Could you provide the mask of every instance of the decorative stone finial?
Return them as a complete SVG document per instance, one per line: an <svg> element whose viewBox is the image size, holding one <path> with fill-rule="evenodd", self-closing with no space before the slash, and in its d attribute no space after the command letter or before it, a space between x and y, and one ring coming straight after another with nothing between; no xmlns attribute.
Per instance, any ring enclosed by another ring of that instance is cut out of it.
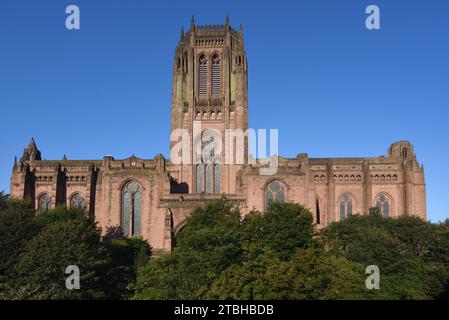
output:
<svg viewBox="0 0 449 320"><path fill-rule="evenodd" d="M28 145L24 150L21 160L24 161L28 161L41 160L41 153L38 149L35 141L32 137Z"/></svg>
<svg viewBox="0 0 449 320"><path fill-rule="evenodd" d="M32 137L29 143L28 147L32 148L37 149L36 143L34 137Z"/></svg>

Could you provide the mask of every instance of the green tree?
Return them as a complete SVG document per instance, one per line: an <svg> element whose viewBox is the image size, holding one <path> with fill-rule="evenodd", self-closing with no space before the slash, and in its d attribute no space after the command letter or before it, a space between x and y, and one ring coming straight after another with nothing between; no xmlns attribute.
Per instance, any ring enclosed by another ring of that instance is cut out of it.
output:
<svg viewBox="0 0 449 320"><path fill-rule="evenodd" d="M314 226L311 213L302 206L291 203L272 203L265 213L253 212L242 219L238 211L223 200L196 209L187 221L187 225L177 238L177 245L171 254L149 261L138 271L134 299L369 299L418 299L447 298L449 255L449 221L436 225L411 216L405 216L393 219L381 216L377 210L371 210L371 214L364 216L352 216L342 222L333 223L317 233ZM377 265L380 269L380 290L368 290L365 286L367 265Z"/></svg>
<svg viewBox="0 0 449 320"><path fill-rule="evenodd" d="M151 248L147 241L140 238L126 238L120 227L115 226L107 229L106 234L103 238L102 243L106 248L111 259L111 263L107 271L108 287L107 293L109 299L127 299L133 294L132 287L135 282L138 269L144 266L151 256Z"/></svg>
<svg viewBox="0 0 449 320"><path fill-rule="evenodd" d="M0 191L0 213L6 209L7 202L9 197L2 191Z"/></svg>
<svg viewBox="0 0 449 320"><path fill-rule="evenodd" d="M438 299L449 299L449 219L447 219L443 222L438 224L435 229L435 244L426 256L425 259L430 261L431 264L437 264L440 275L442 269L444 273L440 277L442 283L444 283L444 288L437 296Z"/></svg>
<svg viewBox="0 0 449 320"><path fill-rule="evenodd" d="M21 201L13 199L7 200L4 208L0 214L0 277L8 279L14 276L16 267L22 253L23 253L26 243L36 235L41 229L34 219L34 211L29 201Z"/></svg>
<svg viewBox="0 0 449 320"><path fill-rule="evenodd" d="M331 254L338 256L343 256L352 261L366 265L376 265L380 268L381 276L381 290L383 298L396 299L427 299L437 297L443 290L448 277L448 256L449 252L447 243L448 239L443 227L424 221L417 217L409 216L402 216L398 218L386 218L376 213L365 216L354 216L347 219L343 222L334 222L322 231L320 237Z"/></svg>
<svg viewBox="0 0 449 320"><path fill-rule="evenodd" d="M268 252L260 256L255 260L234 265L224 271L219 278L215 280L207 294L207 298L216 299L275 300L334 299L365 299L374 294L365 288L364 269L362 265L350 262L344 258L325 255L323 250L315 248L313 249L299 249L287 260L280 259L277 253Z"/></svg>
<svg viewBox="0 0 449 320"><path fill-rule="evenodd" d="M235 207L225 200L220 200L196 209L187 220L187 224L177 238L177 244L174 250L170 255L151 260L140 270L135 288L136 292L135 299L198 299L202 297L214 279L218 277L223 270L239 260L241 255L240 236L240 213Z"/></svg>
<svg viewBox="0 0 449 320"><path fill-rule="evenodd" d="M145 264L151 255L151 249L147 242L139 238L125 238L122 232L120 237L109 230L103 240L100 236L100 230L81 208L68 208L62 206L36 216L30 202L8 199L0 218L0 299L126 299L132 295L131 285L135 282L137 270ZM65 286L65 268L70 265L77 265L81 273L81 290L68 290Z"/></svg>
<svg viewBox="0 0 449 320"><path fill-rule="evenodd" d="M36 215L36 222L40 224L43 227L49 226L49 225L62 222L66 222L72 220L80 220L84 222L88 222L92 224L95 224L94 220L87 215L84 209L77 207L71 207L69 208L65 206L58 206L53 209L43 213Z"/></svg>
<svg viewBox="0 0 449 320"><path fill-rule="evenodd" d="M247 257L252 258L256 255L268 251L276 252L281 258L286 259L299 248L305 248L312 246L316 243L313 238L315 231L312 215L309 210L298 204L273 202L269 205L268 209L265 213L253 212L248 215L243 221L242 226L242 237L243 246L249 251L255 251Z"/></svg>
<svg viewBox="0 0 449 320"><path fill-rule="evenodd" d="M313 243L314 227L311 213L302 206L289 203L273 203L265 214L254 212L242 220L239 211L228 202L222 200L207 204L201 208L197 208L187 220L187 224L177 238L177 245L170 255L151 260L139 273L136 285L135 299L195 299L204 298L209 291L211 284L218 278L224 270L238 264L243 261L252 261L267 252L275 252L279 260L286 260L296 249L309 247Z"/></svg>
<svg viewBox="0 0 449 320"><path fill-rule="evenodd" d="M23 254L17 267L18 276L15 292L21 295L14 298L33 299L99 299L107 297L107 279L103 278L107 273L110 259L100 241L100 231L92 221L85 217L81 210L77 218L73 217L67 220L50 222L41 232L27 243ZM65 274L66 266L75 265L79 268L81 289L77 290L68 290L65 285L65 280L68 275ZM51 216L56 212L52 212L47 215Z"/></svg>

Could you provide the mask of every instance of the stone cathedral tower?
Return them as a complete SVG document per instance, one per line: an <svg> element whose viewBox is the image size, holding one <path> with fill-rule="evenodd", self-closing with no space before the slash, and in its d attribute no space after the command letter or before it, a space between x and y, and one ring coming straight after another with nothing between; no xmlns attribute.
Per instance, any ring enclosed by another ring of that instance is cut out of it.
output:
<svg viewBox="0 0 449 320"><path fill-rule="evenodd" d="M172 169L173 178L186 183L190 188L189 193L235 193L236 173L239 167L232 164L224 164L224 138L226 129L236 129L247 130L248 121L247 63L242 26L238 32L230 26L228 16L224 25L216 25L196 26L192 16L191 29L186 33L181 29L180 41L175 51L173 75L173 85L171 119L171 129L174 138L177 129L181 129L187 134L188 144L188 149L184 150L189 155L178 154L184 157L182 163ZM206 144L221 143L221 153L202 152L208 148ZM179 141L173 138L171 142L171 148ZM245 158L247 148L242 148Z"/></svg>

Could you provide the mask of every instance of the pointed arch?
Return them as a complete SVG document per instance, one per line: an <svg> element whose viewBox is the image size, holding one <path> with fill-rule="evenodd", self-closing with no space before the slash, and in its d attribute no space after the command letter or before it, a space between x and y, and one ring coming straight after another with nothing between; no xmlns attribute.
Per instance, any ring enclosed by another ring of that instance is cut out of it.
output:
<svg viewBox="0 0 449 320"><path fill-rule="evenodd" d="M339 205L340 221L344 221L345 218L352 216L353 212L355 199L353 195L352 196L349 192L345 192L339 199Z"/></svg>
<svg viewBox="0 0 449 320"><path fill-rule="evenodd" d="M207 96L207 85L208 81L207 77L208 71L208 66L207 68L208 60L206 54L205 55L204 53L199 55L198 62L198 89L199 96Z"/></svg>
<svg viewBox="0 0 449 320"><path fill-rule="evenodd" d="M211 60L212 66L212 95L217 96L221 94L221 58L219 54L217 53L212 56L212 62Z"/></svg>
<svg viewBox="0 0 449 320"><path fill-rule="evenodd" d="M47 193L43 193L45 194L40 195L38 202L38 209L39 213L43 213L48 212L51 208L51 196Z"/></svg>
<svg viewBox="0 0 449 320"><path fill-rule="evenodd" d="M141 196L142 188L138 183L134 181L128 181L122 189L122 195L121 199L122 203L122 217L121 217L123 233L127 236L141 236L141 208L142 194Z"/></svg>
<svg viewBox="0 0 449 320"><path fill-rule="evenodd" d="M173 227L173 232L175 236L179 234L186 225L187 223L187 219L184 219L182 220Z"/></svg>
<svg viewBox="0 0 449 320"><path fill-rule="evenodd" d="M290 187L286 180L279 176L275 176L265 181L265 182L261 188L263 190L265 190L270 183L274 181L278 181L284 186L285 190L286 191L290 190Z"/></svg>
<svg viewBox="0 0 449 320"><path fill-rule="evenodd" d="M315 198L315 215L316 213L315 219L317 225L321 224L321 201L318 195L316 195Z"/></svg>
<svg viewBox="0 0 449 320"><path fill-rule="evenodd" d="M193 156L195 165L194 168L196 171L195 175L196 179L196 189L198 193L202 192L219 194L221 191L221 172L222 168L221 164L222 148L222 144L223 144L220 132L214 129L208 129L195 137L193 145L193 150L194 154Z"/></svg>
<svg viewBox="0 0 449 320"><path fill-rule="evenodd" d="M265 210L267 209L270 203L275 201L278 202L285 202L286 198L285 191L285 187L283 183L281 181L277 180L271 180L265 187L264 191L265 197Z"/></svg>
<svg viewBox="0 0 449 320"><path fill-rule="evenodd" d="M392 199L390 195L384 192L380 192L380 193L376 195L374 202L374 206L378 208L381 215L385 217L389 217L391 215L392 211Z"/></svg>
<svg viewBox="0 0 449 320"><path fill-rule="evenodd" d="M80 193L79 192L75 192L70 198L70 207L75 208L85 209L86 205L85 197Z"/></svg>

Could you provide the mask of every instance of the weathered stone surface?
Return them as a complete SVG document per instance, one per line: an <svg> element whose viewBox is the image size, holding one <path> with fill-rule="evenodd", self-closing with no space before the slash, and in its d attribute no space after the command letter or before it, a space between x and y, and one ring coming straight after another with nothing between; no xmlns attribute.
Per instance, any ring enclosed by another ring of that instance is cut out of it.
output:
<svg viewBox="0 0 449 320"><path fill-rule="evenodd" d="M223 196L239 205L243 215L252 210L264 210L266 191L271 181L279 181L286 200L301 203L314 213L319 228L340 219L341 206L346 213L349 205L343 201L350 198L352 214L366 214L370 207L378 205L382 195L382 207L387 207L389 216L396 217L403 214L417 215L426 219L426 193L423 167L417 162L412 145L405 141L393 143L385 157L353 158L309 158L307 154L300 154L295 158L279 158L279 166L275 175L260 175L261 164L223 164L219 167L220 179L211 182L217 194L206 192L206 177L202 175L202 191L197 190L197 165L190 162L194 161L193 147L204 140L193 137L189 140L189 163L175 164L161 155L149 160L132 157L119 160L107 155L101 160L67 160L66 156L60 161L41 160L41 155L33 138L20 160L15 162L11 182L11 195L19 198L30 197L38 211L41 205L40 201L44 195L50 196L52 207L59 205L70 205L75 194L84 197L87 212L95 218L104 231L108 226L123 225L124 207L123 203L124 187L130 182L138 183L140 195L140 234L150 242L156 253L170 252L174 235L184 226L186 218L196 206ZM225 129L239 129L246 131L248 127L248 112L247 63L242 31L232 30L227 21L226 25L210 26L196 26L193 22L190 30L186 33L182 32L180 41L175 51L171 119L172 130L183 129L193 136L195 121L200 121L202 132L213 129L224 136ZM202 92L198 89L200 85L200 63L204 63L205 73ZM222 154L214 154L215 158L223 163ZM135 211L134 206L130 213L132 218ZM249 159L244 151L244 159ZM177 142L171 141L171 147Z"/></svg>

